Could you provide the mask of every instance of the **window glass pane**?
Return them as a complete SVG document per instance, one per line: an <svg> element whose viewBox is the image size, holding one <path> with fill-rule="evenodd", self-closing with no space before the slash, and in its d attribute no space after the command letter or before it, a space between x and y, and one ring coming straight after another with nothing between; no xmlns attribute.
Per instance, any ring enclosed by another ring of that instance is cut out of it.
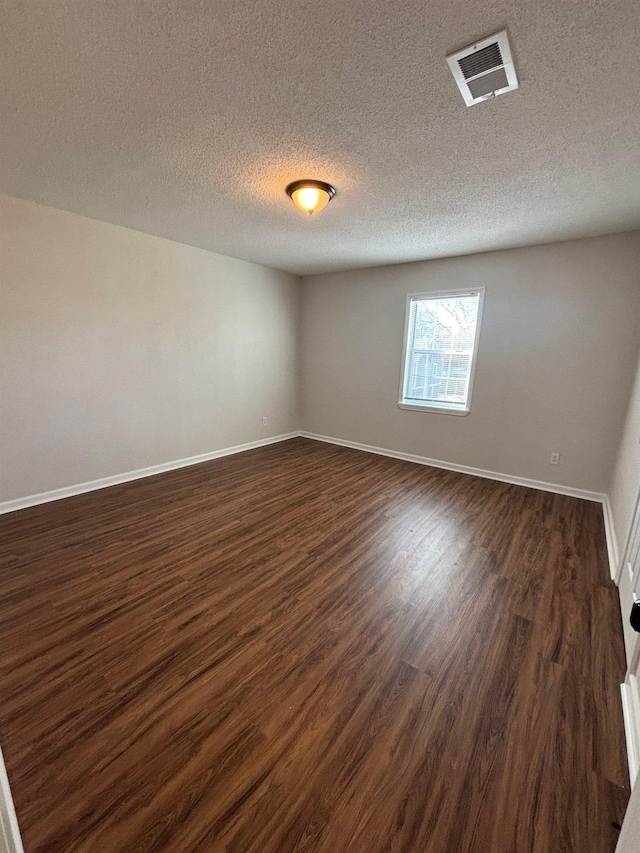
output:
<svg viewBox="0 0 640 853"><path fill-rule="evenodd" d="M475 338L479 299L479 293L417 299L413 300L410 315L404 398L408 401L438 402L461 407L466 405Z"/></svg>

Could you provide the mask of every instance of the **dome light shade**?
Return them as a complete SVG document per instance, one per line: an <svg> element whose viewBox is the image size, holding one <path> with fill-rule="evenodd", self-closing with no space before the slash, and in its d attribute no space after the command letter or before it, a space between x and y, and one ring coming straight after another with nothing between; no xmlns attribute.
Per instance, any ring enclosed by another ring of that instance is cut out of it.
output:
<svg viewBox="0 0 640 853"><path fill-rule="evenodd" d="M327 183L320 181L308 179L293 181L286 188L286 192L296 206L302 211L310 215L324 208L335 195L336 191L334 187Z"/></svg>

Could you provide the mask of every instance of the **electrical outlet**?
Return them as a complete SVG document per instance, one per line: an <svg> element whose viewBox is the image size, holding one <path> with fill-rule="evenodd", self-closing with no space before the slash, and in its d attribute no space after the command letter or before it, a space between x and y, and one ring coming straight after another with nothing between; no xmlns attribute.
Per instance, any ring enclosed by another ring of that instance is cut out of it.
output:
<svg viewBox="0 0 640 853"><path fill-rule="evenodd" d="M550 464L555 465L559 465L560 463L560 453L558 452L552 452L550 456Z"/></svg>
<svg viewBox="0 0 640 853"><path fill-rule="evenodd" d="M268 418L265 416L263 417L262 418L262 424L263 426L267 426L268 422Z"/></svg>

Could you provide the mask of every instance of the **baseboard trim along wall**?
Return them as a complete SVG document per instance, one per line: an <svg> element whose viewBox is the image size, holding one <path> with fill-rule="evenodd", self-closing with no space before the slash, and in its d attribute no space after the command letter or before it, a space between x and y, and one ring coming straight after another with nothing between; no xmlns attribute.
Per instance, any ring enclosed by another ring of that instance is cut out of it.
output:
<svg viewBox="0 0 640 853"><path fill-rule="evenodd" d="M618 581L620 553L613 518L613 514L611 505L609 495L605 494L602 501L603 505L603 512L607 547L611 578L617 585Z"/></svg>
<svg viewBox="0 0 640 853"><path fill-rule="evenodd" d="M615 580L619 556L609 497L605 494L506 474L425 457L304 431L296 431L160 464L128 472L0 503L0 515L22 509L147 477L291 439L299 436L309 439L337 445L424 465L569 496L598 502L603 505L604 524L611 577Z"/></svg>
<svg viewBox="0 0 640 853"><path fill-rule="evenodd" d="M314 440L346 447L428 466L434 467L507 483L597 502L602 504L610 574L615 581L618 562L618 551L609 498L607 494L570 487L506 474L401 452L309 432L302 430L299 434L303 437Z"/></svg>
<svg viewBox="0 0 640 853"><path fill-rule="evenodd" d="M24 853L17 820L9 785L8 777L1 750L0 751L0 853Z"/></svg>
<svg viewBox="0 0 640 853"><path fill-rule="evenodd" d="M629 769L631 788L637 780L640 767L640 698L638 694L637 680L631 675L625 682L620 685L621 689L623 712Z"/></svg>
<svg viewBox="0 0 640 853"><path fill-rule="evenodd" d="M429 466L522 486L598 502L603 504L607 496L601 493L520 477L473 467L391 450L327 436L301 431L300 435L306 438L347 447Z"/></svg>
<svg viewBox="0 0 640 853"><path fill-rule="evenodd" d="M273 444L300 436L297 431L226 448L195 456L168 462L116 475L109 476L80 484L57 489L21 498L0 503L0 514L6 513L112 486L212 460L218 458Z"/></svg>
<svg viewBox="0 0 640 853"><path fill-rule="evenodd" d="M309 439L337 445L424 465L569 496L598 502L603 505L604 524L611 577L615 580L618 566L618 549L609 497L605 494L506 474L444 461L304 431L296 431L276 436L226 448L195 456L168 462L128 472L0 503L0 515L22 509L147 477L291 439L299 436Z"/></svg>

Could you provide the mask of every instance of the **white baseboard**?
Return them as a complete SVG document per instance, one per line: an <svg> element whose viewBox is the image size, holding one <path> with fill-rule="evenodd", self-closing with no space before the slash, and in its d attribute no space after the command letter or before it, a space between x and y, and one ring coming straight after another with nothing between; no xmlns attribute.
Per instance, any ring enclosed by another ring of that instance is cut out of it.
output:
<svg viewBox="0 0 640 853"><path fill-rule="evenodd" d="M20 498L0 503L0 514L2 514L147 477L276 443L300 436L315 440L447 470L598 502L603 505L606 538L611 576L615 581L619 555L609 497L601 493L525 478L406 453L303 431L296 431L153 466Z"/></svg>
<svg viewBox="0 0 640 853"><path fill-rule="evenodd" d="M15 811L11 794L6 770L1 750L0 751L0 853L24 853Z"/></svg>
<svg viewBox="0 0 640 853"><path fill-rule="evenodd" d="M638 776L638 771L640 767L640 714L639 699L637 693L637 686L634 694L634 686L626 681L620 685L621 691L629 770L631 787L633 788Z"/></svg>
<svg viewBox="0 0 640 853"><path fill-rule="evenodd" d="M605 494L511 475L420 456L321 435L308 432L301 430L300 435L306 438L347 447L420 464L507 483L541 490L597 502L604 504L606 498Z"/></svg>
<svg viewBox="0 0 640 853"><path fill-rule="evenodd" d="M617 583L618 581L618 574L619 552L618 543L614 525L613 516L609 495L603 495L603 511L607 550L608 555L611 579Z"/></svg>
<svg viewBox="0 0 640 853"><path fill-rule="evenodd" d="M218 458L273 444L300 436L297 431L226 448L195 456L160 464L67 487L57 489L21 498L0 503L0 514L2 514L112 486L212 460Z"/></svg>
<svg viewBox="0 0 640 853"><path fill-rule="evenodd" d="M429 458L322 435L301 431L300 436L310 439L338 445L429 466L536 489L602 503L610 575L613 581L617 583L617 576L619 553L610 500L607 494L530 479Z"/></svg>

